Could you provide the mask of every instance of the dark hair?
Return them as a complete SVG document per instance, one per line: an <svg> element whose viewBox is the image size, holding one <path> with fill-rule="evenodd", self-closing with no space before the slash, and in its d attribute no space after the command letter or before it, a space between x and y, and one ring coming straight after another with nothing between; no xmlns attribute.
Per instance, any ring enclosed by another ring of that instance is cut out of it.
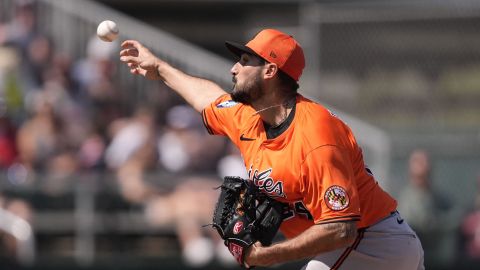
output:
<svg viewBox="0 0 480 270"><path fill-rule="evenodd" d="M299 86L298 82L292 78L284 72L283 71L279 69L278 71L278 75L282 85L284 85L286 89L288 89L289 92L297 93Z"/></svg>
<svg viewBox="0 0 480 270"><path fill-rule="evenodd" d="M291 92L296 94L299 88L299 86L298 82L288 75L283 71L279 69L277 73L279 78L282 85L285 86L285 91L288 92L286 93ZM260 64L263 65L267 63L268 63L268 61L261 57L257 55L253 55L260 59Z"/></svg>

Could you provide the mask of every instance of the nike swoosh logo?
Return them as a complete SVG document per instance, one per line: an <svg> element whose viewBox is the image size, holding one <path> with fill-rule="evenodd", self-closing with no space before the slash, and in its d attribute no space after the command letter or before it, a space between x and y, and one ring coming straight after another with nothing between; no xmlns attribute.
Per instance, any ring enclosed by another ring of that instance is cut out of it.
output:
<svg viewBox="0 0 480 270"><path fill-rule="evenodd" d="M397 222L398 224L402 224L404 221L404 219L398 218L397 217Z"/></svg>
<svg viewBox="0 0 480 270"><path fill-rule="evenodd" d="M255 139L254 138L250 138L244 137L244 134L241 134L240 139L242 141L254 141Z"/></svg>

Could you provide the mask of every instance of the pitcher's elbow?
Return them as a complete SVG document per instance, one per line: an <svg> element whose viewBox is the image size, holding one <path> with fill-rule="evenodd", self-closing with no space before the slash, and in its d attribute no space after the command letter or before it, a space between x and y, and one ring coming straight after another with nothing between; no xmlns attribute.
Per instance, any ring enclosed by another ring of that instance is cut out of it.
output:
<svg viewBox="0 0 480 270"><path fill-rule="evenodd" d="M343 227L342 225L342 230L340 234L340 237L345 245L345 246L349 246L353 244L354 243L356 239L358 234L357 229L355 222L346 222L345 222Z"/></svg>

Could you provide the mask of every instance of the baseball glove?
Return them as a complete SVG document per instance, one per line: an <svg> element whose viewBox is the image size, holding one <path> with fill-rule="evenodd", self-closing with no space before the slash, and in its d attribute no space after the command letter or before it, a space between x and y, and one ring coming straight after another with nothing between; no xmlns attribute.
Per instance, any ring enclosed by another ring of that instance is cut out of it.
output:
<svg viewBox="0 0 480 270"><path fill-rule="evenodd" d="M248 248L257 241L260 241L262 245L266 246L270 245L278 230L283 220L283 213L288 205L275 200L260 191L251 181L245 180L239 177L225 177L223 183L220 187L221 191L215 207L212 226L216 228L231 253L242 267L248 268L244 262L245 253Z"/></svg>

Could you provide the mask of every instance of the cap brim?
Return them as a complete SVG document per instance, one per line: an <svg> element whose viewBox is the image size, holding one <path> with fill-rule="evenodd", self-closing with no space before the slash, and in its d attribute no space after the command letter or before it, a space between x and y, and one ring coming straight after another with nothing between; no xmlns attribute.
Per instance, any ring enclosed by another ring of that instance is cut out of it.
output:
<svg viewBox="0 0 480 270"><path fill-rule="evenodd" d="M239 57L242 55L240 54L247 53L252 54L258 56L258 54L251 49L242 44L241 44L234 42L229 41L225 41L225 45L235 56Z"/></svg>

